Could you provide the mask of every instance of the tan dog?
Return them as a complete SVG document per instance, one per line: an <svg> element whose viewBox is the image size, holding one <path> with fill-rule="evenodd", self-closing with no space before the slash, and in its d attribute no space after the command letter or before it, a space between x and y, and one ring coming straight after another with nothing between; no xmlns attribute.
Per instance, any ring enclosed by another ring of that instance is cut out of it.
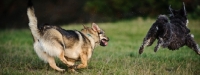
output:
<svg viewBox="0 0 200 75"><path fill-rule="evenodd" d="M29 6L27 10L27 14L29 19L29 26L33 36L34 40L34 49L40 59L45 60L43 61L48 62L50 66L54 69L58 71L65 71L65 69L62 69L57 66L55 62L54 57L57 57L70 68L71 71L76 71L73 69L78 69L87 67L88 60L91 58L92 54L93 51L96 45L96 44L100 44L101 46L105 46L107 45L109 40L107 36L106 38L104 31L103 30L99 28L99 26L94 23L92 23L92 28L83 26L85 27L81 31L73 30L65 30L57 26L46 25L39 27L38 28L37 19L34 13L34 9L32 5L31 1L29 1ZM77 61L80 60L81 62L81 64L75 65L76 60Z"/></svg>

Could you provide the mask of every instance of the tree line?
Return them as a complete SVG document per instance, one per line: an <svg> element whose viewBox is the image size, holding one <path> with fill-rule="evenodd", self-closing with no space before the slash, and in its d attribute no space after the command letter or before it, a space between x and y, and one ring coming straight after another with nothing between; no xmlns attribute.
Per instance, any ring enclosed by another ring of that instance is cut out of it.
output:
<svg viewBox="0 0 200 75"><path fill-rule="evenodd" d="M160 14L169 14L168 8L171 4L171 7L175 9L180 9L182 6L183 1L186 5L186 9L188 13L188 17L194 19L198 19L200 16L198 15L200 12L200 0L32 0L33 4L34 4L35 12L39 22L39 24L47 23L59 25L70 23L77 23L98 22L109 22L116 21L124 19L131 19L137 17L150 17L154 18L158 16ZM0 8L0 28L21 28L28 27L28 19L26 13L27 5L27 1L29 0L1 0L0 3L1 7Z"/></svg>

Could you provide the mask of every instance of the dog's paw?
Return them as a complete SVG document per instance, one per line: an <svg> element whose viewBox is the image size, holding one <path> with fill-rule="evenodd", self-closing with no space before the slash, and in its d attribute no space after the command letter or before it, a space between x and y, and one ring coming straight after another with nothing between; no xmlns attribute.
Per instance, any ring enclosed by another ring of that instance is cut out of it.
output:
<svg viewBox="0 0 200 75"><path fill-rule="evenodd" d="M77 73L75 74L80 73L78 72L74 69L69 69L68 71L71 73Z"/></svg>
<svg viewBox="0 0 200 75"><path fill-rule="evenodd" d="M68 62L68 66L70 67L74 65L74 63L72 62Z"/></svg>
<svg viewBox="0 0 200 75"><path fill-rule="evenodd" d="M200 50L199 48L197 53L200 55Z"/></svg>
<svg viewBox="0 0 200 75"><path fill-rule="evenodd" d="M58 69L59 72L64 72L66 70L64 69Z"/></svg>
<svg viewBox="0 0 200 75"><path fill-rule="evenodd" d="M158 47L157 45L154 49L154 52L157 52L158 48Z"/></svg>
<svg viewBox="0 0 200 75"><path fill-rule="evenodd" d="M145 48L141 47L140 46L139 53L140 54L144 53L143 52L143 49Z"/></svg>
<svg viewBox="0 0 200 75"><path fill-rule="evenodd" d="M74 66L69 66L69 69L77 69L77 66L79 65L72 65Z"/></svg>

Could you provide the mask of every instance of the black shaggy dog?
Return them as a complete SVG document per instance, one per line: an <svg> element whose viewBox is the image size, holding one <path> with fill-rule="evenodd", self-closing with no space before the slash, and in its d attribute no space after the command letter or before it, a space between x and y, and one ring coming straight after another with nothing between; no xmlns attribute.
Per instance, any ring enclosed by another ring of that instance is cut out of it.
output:
<svg viewBox="0 0 200 75"><path fill-rule="evenodd" d="M170 50L176 50L185 45L192 49L198 54L200 54L200 50L198 46L198 44L196 44L193 38L194 37L191 33L190 35L190 31L187 27L188 21L185 6L183 2L183 7L179 10L173 10L170 6L169 9L170 13L169 18L165 15L159 15L159 16L154 24L152 25L143 41L143 43L140 48L139 51L140 55L142 53L145 46L151 46L156 39L158 40L157 44L154 50L155 53L159 48L160 46L164 48L168 48Z"/></svg>

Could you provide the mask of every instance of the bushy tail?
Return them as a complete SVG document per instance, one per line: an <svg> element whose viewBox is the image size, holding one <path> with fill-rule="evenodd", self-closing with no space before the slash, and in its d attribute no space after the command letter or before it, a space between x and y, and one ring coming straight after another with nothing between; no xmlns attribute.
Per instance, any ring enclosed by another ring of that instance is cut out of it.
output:
<svg viewBox="0 0 200 75"><path fill-rule="evenodd" d="M29 0L28 3L27 13L29 21L29 26L33 36L35 40L39 38L40 37L39 30L37 26L37 19L35 15L33 5L31 1L32 0Z"/></svg>

